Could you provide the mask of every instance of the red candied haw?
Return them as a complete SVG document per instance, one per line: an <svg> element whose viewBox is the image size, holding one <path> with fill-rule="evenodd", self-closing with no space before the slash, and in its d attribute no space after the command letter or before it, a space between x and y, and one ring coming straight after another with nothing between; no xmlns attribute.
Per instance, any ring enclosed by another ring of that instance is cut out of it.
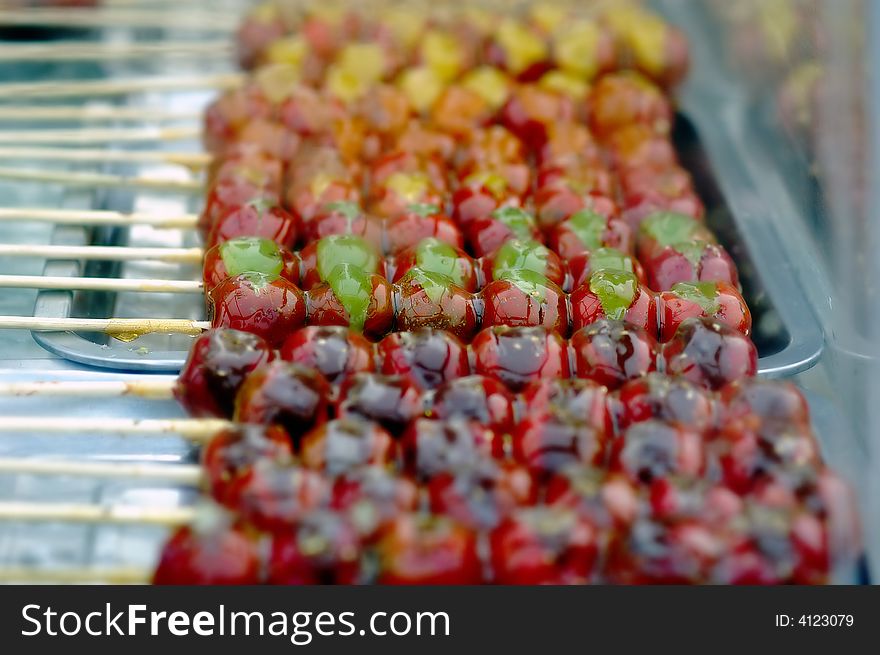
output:
<svg viewBox="0 0 880 655"><path fill-rule="evenodd" d="M359 536L353 525L344 517L329 511L319 511L304 517L293 530L273 534L268 562L267 579L268 584L289 585L342 584L355 584L360 581L361 563L361 545Z"/></svg>
<svg viewBox="0 0 880 655"><path fill-rule="evenodd" d="M395 443L390 435L383 429L374 423L354 418L343 418L333 420L317 427L305 435L300 442L299 454L302 464L308 468L323 471L332 476L342 474L362 465L388 465L394 461L396 453Z"/></svg>
<svg viewBox="0 0 880 655"><path fill-rule="evenodd" d="M601 138L606 138L619 129L636 123L646 125L658 134L669 134L673 121L673 113L669 101L660 89L639 73L627 71L603 75L593 86L590 93L589 104L592 109L590 113L590 124L593 132Z"/></svg>
<svg viewBox="0 0 880 655"><path fill-rule="evenodd" d="M621 213L621 217L634 228L638 227L644 219L658 211L667 211L702 219L705 213L705 207L693 187L693 182L688 172L680 168L673 168L660 171L649 169L633 169L626 172L621 182L624 187L624 201Z"/></svg>
<svg viewBox="0 0 880 655"><path fill-rule="evenodd" d="M360 373L351 377L344 383L337 406L337 417L357 416L379 423L395 436L399 435L411 421L423 413L421 391L406 377Z"/></svg>
<svg viewBox="0 0 880 655"><path fill-rule="evenodd" d="M475 530L491 530L502 520L518 507L535 505L538 497L538 487L529 471L524 467L493 462L482 462L479 466L443 472L431 478L427 484L430 509L433 513L450 517Z"/></svg>
<svg viewBox="0 0 880 655"><path fill-rule="evenodd" d="M265 425L278 424L285 428L297 444L299 437L313 428L326 422L328 417L328 401L329 387L324 378L314 370L288 362L277 360L253 371L242 384L236 400L235 421Z"/></svg>
<svg viewBox="0 0 880 655"><path fill-rule="evenodd" d="M602 319L621 320L645 330L650 335L657 335L657 308L654 294L646 287L640 284L638 277L632 272L603 269L592 274L589 281L574 290L570 296L572 330L576 330L594 323Z"/></svg>
<svg viewBox="0 0 880 655"><path fill-rule="evenodd" d="M456 471L474 465L481 459L503 457L503 443L500 436L475 422L456 418L445 421L437 421L426 419L419 419L410 424L400 441L405 471L423 480L428 480L439 473Z"/></svg>
<svg viewBox="0 0 880 655"><path fill-rule="evenodd" d="M715 424L715 401L713 396L703 388L693 385L685 379L670 377L657 373L650 373L645 376L629 381L620 388L614 399L616 422L619 430L623 431L631 425L653 419L658 419L668 423L685 425L700 431L710 430Z"/></svg>
<svg viewBox="0 0 880 655"><path fill-rule="evenodd" d="M538 171L535 182L535 187L546 194L550 194L554 191L561 191L580 196L589 195L601 198L611 197L616 194L615 180L610 169L602 165L592 165L571 163L567 168L559 167L544 167ZM551 227L551 225L541 227Z"/></svg>
<svg viewBox="0 0 880 655"><path fill-rule="evenodd" d="M397 138L394 145L396 150L410 152L419 156L436 157L446 162L451 161L458 145L455 139L451 136L427 125L424 120L411 120Z"/></svg>
<svg viewBox="0 0 880 655"><path fill-rule="evenodd" d="M500 118L503 125L516 135L532 149L540 149L546 142L552 125L574 120L576 113L572 99L562 94L547 90L534 85L523 85L515 90L500 111Z"/></svg>
<svg viewBox="0 0 880 655"><path fill-rule="evenodd" d="M636 486L622 475L610 475L604 470L589 466L575 465L564 468L555 474L545 485L545 502L548 506L563 508L573 511L604 531L619 529L624 529L635 520L640 509L640 501Z"/></svg>
<svg viewBox="0 0 880 655"><path fill-rule="evenodd" d="M472 219L487 214L497 207L509 204L513 201L524 202L531 192L533 181L532 171L526 162L501 162L481 164L474 163L460 167L456 172L458 188L452 199L454 215L463 227Z"/></svg>
<svg viewBox="0 0 880 655"><path fill-rule="evenodd" d="M521 140L508 130L498 124L472 132L458 150L455 157L455 167L458 172L491 169L511 163L524 164L528 161L526 150Z"/></svg>
<svg viewBox="0 0 880 655"><path fill-rule="evenodd" d="M337 326L309 326L295 332L287 338L280 350L280 358L318 371L332 384L337 384L349 375L360 372L373 372L375 368L373 357L373 345L362 336L343 327Z"/></svg>
<svg viewBox="0 0 880 655"><path fill-rule="evenodd" d="M611 461L611 469L622 473L635 483L649 484L656 480L672 476L680 476L686 478L699 478L705 470L706 460L703 434L688 426L666 424L661 421L652 419L631 425L614 444Z"/></svg>
<svg viewBox="0 0 880 655"><path fill-rule="evenodd" d="M490 535L491 560L495 584L584 584L594 579L599 555L600 536L597 529L588 521L574 512L552 507L538 507L518 510L502 522Z"/></svg>
<svg viewBox="0 0 880 655"><path fill-rule="evenodd" d="M205 332L195 340L175 386L174 395L190 415L197 417L232 417L235 397L245 377L253 370L271 360L274 354L267 342L258 335L219 327Z"/></svg>
<svg viewBox="0 0 880 655"><path fill-rule="evenodd" d="M427 238L420 241L416 245L401 252L394 262L395 271L393 281L398 282L411 270L415 268L431 273L441 274L450 278L456 285L469 292L476 292L480 279L480 269L477 262L461 249L435 238Z"/></svg>
<svg viewBox="0 0 880 655"><path fill-rule="evenodd" d="M441 131L459 138L467 136L472 132L485 125L492 119L494 113L493 109L489 104L479 93L460 84L452 84L447 87L436 102L431 114L432 122Z"/></svg>
<svg viewBox="0 0 880 655"><path fill-rule="evenodd" d="M716 244L696 241L675 244L662 250L659 254L644 261L649 287L658 291L671 290L675 284L682 282L706 282L725 283L738 288L739 278L735 264L723 247Z"/></svg>
<svg viewBox="0 0 880 655"><path fill-rule="evenodd" d="M528 468L538 479L545 480L550 476L573 464L579 464L601 466L606 458L606 448L604 426L594 427L582 421L573 420L562 416L545 415L543 416L528 416L521 420L514 429L512 437L512 451L514 459Z"/></svg>
<svg viewBox="0 0 880 655"><path fill-rule="evenodd" d="M446 191L446 180L447 172L445 163L439 157L423 157L407 151L394 151L384 154L370 164L369 171L370 185L373 191L386 187L397 175L417 175L421 177L426 177L429 184L439 191Z"/></svg>
<svg viewBox="0 0 880 655"><path fill-rule="evenodd" d="M586 252L592 252L602 248L611 248L630 254L633 248L632 229L625 223L607 214L588 208L582 208L570 213L564 214L558 223L553 226L548 238L548 245L566 260Z"/></svg>
<svg viewBox="0 0 880 655"><path fill-rule="evenodd" d="M320 284L329 282L336 267L345 264L350 265L369 275L378 274L385 277L384 262L378 250L374 248L365 240L353 234L341 234L324 237L305 246L299 254L301 261L302 277L300 285L303 290L309 290Z"/></svg>
<svg viewBox="0 0 880 655"><path fill-rule="evenodd" d="M293 86L281 104L279 111L279 117L282 123L295 133L304 137L315 137L325 135L331 132L334 123L341 120L346 116L343 106L328 94L322 94L307 85L300 84Z"/></svg>
<svg viewBox="0 0 880 655"><path fill-rule="evenodd" d="M705 244L715 244L715 237L705 224L693 217L672 211L655 211L645 218L639 225L637 235L637 255L639 259L647 264L662 256L668 248L678 249L686 255L691 254L695 249L699 250Z"/></svg>
<svg viewBox="0 0 880 655"><path fill-rule="evenodd" d="M565 380L561 379L542 379L532 383L522 391L521 398L523 408L522 415L537 420L544 418L552 418L579 423L584 423L607 434L611 434L611 420L606 406L608 393L606 388L590 380L578 379Z"/></svg>
<svg viewBox="0 0 880 655"><path fill-rule="evenodd" d="M206 475L211 495L220 503L228 506L234 504L233 487L261 461L267 461L288 464L293 461L293 451L289 436L283 429L277 426L240 425L217 433L203 449L201 459Z"/></svg>
<svg viewBox="0 0 880 655"><path fill-rule="evenodd" d="M423 204L442 207L446 193L445 189L435 186L428 174L420 171L414 172L400 172L390 175L382 185L372 185L372 196L369 208L371 212L379 216L390 218L406 213L410 206Z"/></svg>
<svg viewBox="0 0 880 655"><path fill-rule="evenodd" d="M217 154L223 153L230 144L234 142L240 130L251 120L271 118L273 111L271 104L256 84L247 84L236 89L225 92L209 105L205 111L203 140L208 151Z"/></svg>
<svg viewBox="0 0 880 655"><path fill-rule="evenodd" d="M479 584L482 580L482 569L477 550L477 541L475 533L449 518L414 514L406 514L398 517L386 527L376 547L379 569L377 582L381 584L405 585L452 585Z"/></svg>
<svg viewBox="0 0 880 655"><path fill-rule="evenodd" d="M809 428L810 424L809 406L801 391L793 383L773 380L773 381L752 378L740 380L723 388L720 395L720 413L719 424L726 425L741 422L758 422L763 426L787 426Z"/></svg>
<svg viewBox="0 0 880 655"><path fill-rule="evenodd" d="M525 241L542 241L541 235L533 216L518 207L502 207L492 212L489 216L475 219L465 227L465 234L470 247L475 256L480 257L490 255L496 251L506 242L512 239L517 239Z"/></svg>
<svg viewBox="0 0 880 655"><path fill-rule="evenodd" d="M728 326L748 336L751 331L751 315L740 293L736 288L725 282L681 282L674 285L671 290L661 293L658 302L661 308L660 341L665 342L672 338L683 321L689 318L706 317Z"/></svg>
<svg viewBox="0 0 880 655"><path fill-rule="evenodd" d="M488 281L503 279L507 274L522 271L530 271L545 277L554 284L563 287L567 283L566 266L562 259L554 252L539 242L514 239L506 242L489 257L481 259L482 277Z"/></svg>
<svg viewBox="0 0 880 655"><path fill-rule="evenodd" d="M292 180L298 180L290 183L285 196L285 205L304 223L309 223L330 203L359 203L361 199L356 182L347 170L329 171L313 170L315 171L304 171L298 178L295 171L290 174Z"/></svg>
<svg viewBox="0 0 880 655"><path fill-rule="evenodd" d="M636 123L619 128L611 133L607 139L605 145L612 157L617 169L643 168L641 167L660 169L666 167L676 166L678 161L675 149L671 139L665 134L659 134L648 125L641 123Z"/></svg>
<svg viewBox="0 0 880 655"><path fill-rule="evenodd" d="M512 429L514 418L514 399L512 395L502 383L494 379L477 375L473 375L452 380L439 387L434 394L431 409L431 416L444 420L459 417L475 421L491 430L497 435L508 434Z"/></svg>
<svg viewBox="0 0 880 655"><path fill-rule="evenodd" d="M603 164L603 155L601 149L595 141L587 127L579 122L561 122L550 124L548 131L548 139L535 154L536 166L540 169L551 167L567 167L572 164L590 163L596 165Z"/></svg>
<svg viewBox="0 0 880 655"><path fill-rule="evenodd" d="M708 318L696 318L684 320L673 338L664 345L662 351L663 370L666 374L682 376L695 384L713 390L719 390L726 384L756 375L758 354L755 346L751 340L740 332Z"/></svg>
<svg viewBox="0 0 880 655"><path fill-rule="evenodd" d="M390 470L386 467L374 466L368 466L354 469L334 478L330 505L332 509L344 513L364 538L371 539L386 525L402 513L416 511L420 503L419 487L413 480Z"/></svg>
<svg viewBox="0 0 880 655"><path fill-rule="evenodd" d="M542 328L520 328L496 327L482 330L473 341L473 349L476 373L499 381L515 392L521 390L532 381L544 378L566 378L570 376L569 361L566 344L558 334Z"/></svg>
<svg viewBox="0 0 880 655"><path fill-rule="evenodd" d="M403 331L412 331L424 328L447 330L463 341L468 342L477 330L479 322L479 318L473 295L455 284L451 278L442 274L428 272L418 268L413 268L397 283L396 320L397 329Z"/></svg>
<svg viewBox="0 0 880 655"><path fill-rule="evenodd" d="M572 288L576 289L589 282L593 274L599 271L608 270L635 274L640 284L645 286L645 276L641 264L633 257L613 248L599 248L589 252L583 252L570 258L567 262Z"/></svg>
<svg viewBox="0 0 880 655"><path fill-rule="evenodd" d="M386 220L385 230L386 244L386 251L391 255L400 255L409 249L417 247L423 240L431 239L458 249L463 247L464 239L459 227L445 214L439 206L428 204L414 204L406 207L404 211Z"/></svg>
<svg viewBox="0 0 880 655"><path fill-rule="evenodd" d="M311 325L330 326L346 326L370 339L379 339L390 331L394 320L393 287L382 275L368 274L356 266L349 264L339 264L331 272L327 283L322 284L306 292L309 321Z"/></svg>
<svg viewBox="0 0 880 655"><path fill-rule="evenodd" d="M652 518L667 521L674 521L688 518L697 519L705 523L708 527L720 531L724 530L740 517L745 507L743 498L724 486L705 480L682 477L664 477L653 481L647 491L645 513Z"/></svg>
<svg viewBox="0 0 880 655"><path fill-rule="evenodd" d="M352 235L360 237L378 252L382 251L384 227L383 220L365 213L356 203L347 201L328 203L319 209L303 226L303 242L309 244L316 242L328 236L341 235Z"/></svg>
<svg viewBox="0 0 880 655"><path fill-rule="evenodd" d="M575 371L578 378L590 379L611 389L615 390L628 381L645 375L655 369L658 351L656 340L642 329L620 321L611 321L606 319L598 321L574 333L569 341L574 354Z"/></svg>
<svg viewBox="0 0 880 655"><path fill-rule="evenodd" d="M286 248L281 248L273 241L258 237L237 237L208 249L204 254L203 265L203 281L204 289L209 291L228 278L247 272L260 273L272 276L278 275L297 285L299 278L299 259Z"/></svg>
<svg viewBox="0 0 880 655"><path fill-rule="evenodd" d="M554 331L564 337L568 334L569 324L567 298L562 289L542 275L529 270L506 271L502 278L489 283L483 290L481 294L483 302L483 326L488 327L498 326L527 327L541 326Z"/></svg>
<svg viewBox="0 0 880 655"><path fill-rule="evenodd" d="M294 216L272 201L261 197L254 199L250 197L242 204L234 207L218 217L211 227L206 240L206 247L212 247L238 237L259 237L270 240L286 248L291 248L297 241L301 227L298 220Z"/></svg>
<svg viewBox="0 0 880 655"><path fill-rule="evenodd" d="M211 308L212 324L214 328L229 328L253 333L263 338L274 347L280 345L287 336L305 323L306 313L305 299L298 287L281 277L272 277L258 273L245 273L229 278L207 293Z"/></svg>
<svg viewBox="0 0 880 655"><path fill-rule="evenodd" d="M225 525L215 525L208 529L187 526L179 528L164 545L152 581L156 585L252 585L261 583L261 561L259 545L254 536L237 527Z"/></svg>
<svg viewBox="0 0 880 655"><path fill-rule="evenodd" d="M471 374L467 348L452 334L444 331L424 329L413 332L403 332L393 333L384 338L377 346L377 356L379 368L383 374L409 376L421 389L433 389L447 382Z"/></svg>
<svg viewBox="0 0 880 655"><path fill-rule="evenodd" d="M385 135L395 135L401 133L406 127L412 117L412 109L405 93L390 84L376 84L363 97L359 99L354 108L356 114L366 120L370 130Z"/></svg>
<svg viewBox="0 0 880 655"><path fill-rule="evenodd" d="M330 487L328 481L318 472L285 463L261 460L229 484L225 504L243 519L258 529L272 532L288 530L310 514L328 503L330 498Z"/></svg>
<svg viewBox="0 0 880 655"><path fill-rule="evenodd" d="M301 143L300 137L280 122L273 120L257 119L247 123L239 133L234 144L224 152L224 156L235 156L242 153L264 153L283 162L289 162L295 158Z"/></svg>

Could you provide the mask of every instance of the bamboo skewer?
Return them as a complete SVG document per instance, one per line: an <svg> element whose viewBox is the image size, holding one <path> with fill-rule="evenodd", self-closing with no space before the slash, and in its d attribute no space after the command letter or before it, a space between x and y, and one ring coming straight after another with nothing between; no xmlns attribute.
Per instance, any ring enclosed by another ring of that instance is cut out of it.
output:
<svg viewBox="0 0 880 655"><path fill-rule="evenodd" d="M122 121L155 122L187 121L198 120L202 114L197 112L168 110L160 107L91 105L60 105L52 106L30 105L0 105L0 120L22 120L30 122L99 121Z"/></svg>
<svg viewBox="0 0 880 655"><path fill-rule="evenodd" d="M195 519L197 510L190 507L168 508L156 508L120 505L100 505L69 503L35 503L11 501L0 502L0 520L36 522L48 521L126 525L136 524L174 527L190 523Z"/></svg>
<svg viewBox="0 0 880 655"><path fill-rule="evenodd" d="M186 248L99 246L31 245L0 244L0 257L15 257L34 258L109 261L128 261L145 260L175 263L196 264L201 263L204 251L199 247Z"/></svg>
<svg viewBox="0 0 880 655"><path fill-rule="evenodd" d="M185 280L174 280L119 278L81 277L28 275L0 275L0 288L25 288L49 290L115 291L120 292L167 293L182 294L203 293L203 285L201 281Z"/></svg>
<svg viewBox="0 0 880 655"><path fill-rule="evenodd" d="M165 380L107 381L45 381L0 383L0 396L70 396L86 398L100 398L129 396L155 400L163 400L172 398L177 379Z"/></svg>
<svg viewBox="0 0 880 655"><path fill-rule="evenodd" d="M112 59L125 60L163 56L211 56L212 58L232 53L233 45L228 39L205 41L165 41L158 43L116 42L97 42L87 43L71 42L28 44L7 44L0 46L0 62L57 62L103 62Z"/></svg>
<svg viewBox="0 0 880 655"><path fill-rule="evenodd" d="M19 416L0 416L0 433L12 433L35 432L40 434L57 436L78 433L86 433L94 435L131 436L152 436L177 435L196 443L204 443L217 433L235 426L233 422L222 419L165 419L75 418L66 417L62 418Z"/></svg>
<svg viewBox="0 0 880 655"><path fill-rule="evenodd" d="M49 568L15 567L0 568L0 583L30 583L37 584L44 583L67 584L149 584L152 579L153 572L149 569L131 566L121 566L110 568L53 569Z"/></svg>
<svg viewBox="0 0 880 655"><path fill-rule="evenodd" d="M70 396L86 398L98 398L130 396L154 400L172 399L176 379L165 380L107 381L47 381L0 383L0 396Z"/></svg>
<svg viewBox="0 0 880 655"><path fill-rule="evenodd" d="M237 17L223 12L202 12L193 10L171 11L159 11L148 9L121 8L107 9L73 8L27 8L0 10L0 25L94 28L122 27L126 28L187 29L203 32L229 33L237 29Z"/></svg>
<svg viewBox="0 0 880 655"><path fill-rule="evenodd" d="M0 146L0 160L9 159L87 163L123 163L146 164L170 164L183 166L192 170L205 169L212 161L212 156L206 153L174 152L155 151L65 148Z"/></svg>
<svg viewBox="0 0 880 655"><path fill-rule="evenodd" d="M135 188L183 193L195 193L204 191L204 184L199 180L186 180L162 179L151 177L130 176L99 173L21 169L8 167L0 167L0 180L8 180L26 182L35 182L51 184L61 184L72 187L94 188L98 187L111 188Z"/></svg>
<svg viewBox="0 0 880 655"><path fill-rule="evenodd" d="M55 81L8 83L0 84L0 97L17 98L67 98L123 95L140 92L156 92L189 91L204 89L229 90L241 86L246 77L241 73L224 73L220 74L197 76L122 78L118 79ZM0 11L0 23L2 23L2 11Z"/></svg>
<svg viewBox="0 0 880 655"><path fill-rule="evenodd" d="M103 333L124 341L130 341L149 333L182 334L197 336L210 327L210 322L184 319L152 319L130 318L89 319L79 318L54 318L11 316L0 316L0 329L22 329L43 332L67 331L72 332L94 332Z"/></svg>
<svg viewBox="0 0 880 655"><path fill-rule="evenodd" d="M0 474L83 477L94 478L120 478L132 480L160 480L188 486L197 486L204 478L203 469L197 465L171 464L167 465L122 463L118 462L93 462L33 459L29 458L0 458Z"/></svg>
<svg viewBox="0 0 880 655"><path fill-rule="evenodd" d="M146 225L158 228L194 228L198 221L198 216L194 214L185 214L178 216L167 217L149 213L123 212L108 210L85 210L30 208L6 208L0 207L0 222L11 221L48 222L57 224L103 226L119 226Z"/></svg>
<svg viewBox="0 0 880 655"><path fill-rule="evenodd" d="M9 145L57 144L72 145L89 145L99 143L152 143L163 141L189 140L199 138L201 134L200 128L194 126L160 128L152 127L62 130L54 129L26 130L8 130L0 131L0 144Z"/></svg>

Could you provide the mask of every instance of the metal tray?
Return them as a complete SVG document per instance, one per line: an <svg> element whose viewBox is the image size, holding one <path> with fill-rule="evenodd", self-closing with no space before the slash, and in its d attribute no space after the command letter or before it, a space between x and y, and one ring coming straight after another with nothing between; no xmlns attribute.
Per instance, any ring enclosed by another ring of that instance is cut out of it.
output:
<svg viewBox="0 0 880 655"><path fill-rule="evenodd" d="M715 157L711 157L704 146L695 121L686 114L679 114L673 135L683 164L693 174L697 189L706 204L709 224L738 264L744 295L753 315L753 339L759 351L759 374L766 377L789 377L816 364L824 345L823 332L804 295L781 246L780 237L772 222L733 211L714 171ZM79 363L119 370L142 371L173 371L180 368L187 354L189 337L149 335L127 344L105 336L67 333L34 333L34 338L50 352ZM205 308L191 296L164 294L116 294L110 293L52 291L39 293L35 309L36 316L57 317L155 316L201 319ZM55 243L110 245L196 245L194 233L132 229L92 230L65 228L55 231ZM47 262L46 275L109 275L195 279L200 273L190 267L144 263L109 264L93 262L81 269L79 262ZM102 208L121 210L144 209L150 199L119 192L102 196ZM739 179L726 180L725 188L736 194L749 193ZM164 209L179 212L193 209L185 204L176 205L163 198ZM721 156L729 168L729 153Z"/></svg>

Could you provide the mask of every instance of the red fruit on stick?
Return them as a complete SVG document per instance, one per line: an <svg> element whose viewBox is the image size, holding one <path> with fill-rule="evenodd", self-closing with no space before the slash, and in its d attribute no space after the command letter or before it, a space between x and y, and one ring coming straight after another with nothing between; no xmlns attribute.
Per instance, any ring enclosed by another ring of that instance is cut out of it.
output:
<svg viewBox="0 0 880 655"><path fill-rule="evenodd" d="M628 381L642 377L655 369L658 352L656 340L642 329L620 321L601 320L574 333L570 341L574 356L576 377L592 380L614 391Z"/></svg>
<svg viewBox="0 0 880 655"><path fill-rule="evenodd" d="M503 383L512 391L519 391L533 381L545 378L567 378L570 374L568 354L566 344L558 334L542 328L518 328L496 327L482 330L474 340L472 345L475 361L475 372Z"/></svg>

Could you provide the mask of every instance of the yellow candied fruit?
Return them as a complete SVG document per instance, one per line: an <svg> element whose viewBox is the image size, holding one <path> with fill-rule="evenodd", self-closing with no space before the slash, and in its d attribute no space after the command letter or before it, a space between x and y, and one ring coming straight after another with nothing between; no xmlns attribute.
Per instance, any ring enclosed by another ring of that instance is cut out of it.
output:
<svg viewBox="0 0 880 655"><path fill-rule="evenodd" d="M388 27L397 43L405 49L409 50L415 47L424 30L425 24L425 17L418 12L400 7L389 9L383 16L382 20Z"/></svg>
<svg viewBox="0 0 880 655"><path fill-rule="evenodd" d="M508 76L497 68L488 66L483 66L473 70L462 79L462 86L478 95L493 109L499 109L508 99L512 82Z"/></svg>
<svg viewBox="0 0 880 655"><path fill-rule="evenodd" d="M254 77L257 84L268 100L274 104L278 104L287 99L294 88L299 84L301 77L299 67L284 63L274 63L263 66L256 70Z"/></svg>
<svg viewBox="0 0 880 655"><path fill-rule="evenodd" d="M503 198L507 192L508 188L507 180L503 176L491 171L478 171L468 176L464 181L465 187L481 185L490 191L497 199Z"/></svg>
<svg viewBox="0 0 880 655"><path fill-rule="evenodd" d="M286 64L300 68L308 52L308 45L305 39L300 36L292 36L280 39L271 43L267 50L266 57L268 62Z"/></svg>
<svg viewBox="0 0 880 655"><path fill-rule="evenodd" d="M388 177L384 185L387 188L393 191L406 202L411 203L415 203L422 199L430 187L430 181L427 175L420 173L412 173L396 172Z"/></svg>
<svg viewBox="0 0 880 655"><path fill-rule="evenodd" d="M568 16L568 12L566 8L558 3L542 2L531 6L529 13L531 19L540 29L547 33L551 33L557 30L561 26Z"/></svg>
<svg viewBox="0 0 880 655"><path fill-rule="evenodd" d="M333 96L346 103L350 103L364 96L371 86L370 82L360 77L355 73L336 64L327 68L325 87L328 92Z"/></svg>
<svg viewBox="0 0 880 655"><path fill-rule="evenodd" d="M504 19L495 34L495 39L505 53L507 67L513 74L520 74L533 65L547 58L547 46L544 40L527 27L512 19Z"/></svg>
<svg viewBox="0 0 880 655"><path fill-rule="evenodd" d="M583 100L586 96L589 90L589 85L584 79L561 70L554 70L547 73L540 79L539 84L542 88L561 93L575 100Z"/></svg>
<svg viewBox="0 0 880 655"><path fill-rule="evenodd" d="M424 112L433 107L445 88L445 83L432 69L425 66L406 69L397 79L397 85L406 96L410 104L416 111Z"/></svg>
<svg viewBox="0 0 880 655"><path fill-rule="evenodd" d="M652 75L661 75L665 66L666 41L668 28L665 22L659 17L648 14L643 14L638 20L631 24L626 36L625 41L633 56L636 66Z"/></svg>
<svg viewBox="0 0 880 655"><path fill-rule="evenodd" d="M383 78L386 70L386 59L384 49L377 43L354 43L345 46L341 51L337 59L337 64L346 71L361 78L367 84L378 82Z"/></svg>
<svg viewBox="0 0 880 655"><path fill-rule="evenodd" d="M594 78L599 68L598 51L601 35L599 26L591 21L581 20L557 32L554 40L555 58L558 65L568 73L588 80Z"/></svg>
<svg viewBox="0 0 880 655"><path fill-rule="evenodd" d="M618 36L626 34L630 26L633 22L638 21L645 11L631 2L623 1L608 7L602 14L602 19L611 29Z"/></svg>
<svg viewBox="0 0 880 655"><path fill-rule="evenodd" d="M433 30L426 33L423 39L420 51L422 62L430 68L444 81L450 81L457 77L461 71L464 64L457 40L451 35L441 31Z"/></svg>

